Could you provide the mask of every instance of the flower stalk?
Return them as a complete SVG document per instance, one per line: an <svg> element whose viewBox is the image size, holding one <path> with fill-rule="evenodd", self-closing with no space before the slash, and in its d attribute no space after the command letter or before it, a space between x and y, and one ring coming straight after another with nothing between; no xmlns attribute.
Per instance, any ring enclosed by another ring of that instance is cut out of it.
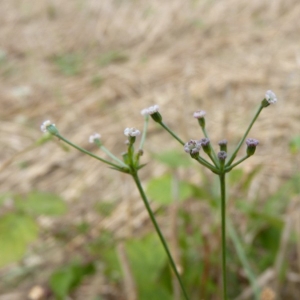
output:
<svg viewBox="0 0 300 300"><path fill-rule="evenodd" d="M227 300L227 274L226 269L227 271L226 254L226 186L225 177L226 175L227 174L223 173L219 175L220 184L221 200L221 228L222 234L221 232L222 238L221 237L222 250L222 272L223 300Z"/></svg>
<svg viewBox="0 0 300 300"><path fill-rule="evenodd" d="M229 159L226 165L228 168L231 165L237 154L246 138L252 127L264 107L265 106L261 105L260 106L257 111L249 125L245 133L241 139L232 155Z"/></svg>
<svg viewBox="0 0 300 300"><path fill-rule="evenodd" d="M189 298L186 291L180 275L178 271L174 260L169 249L162 233L154 215L152 211L149 203L145 193L140 182L137 172L136 172L131 173L131 174L138 189L141 197L143 201L150 218L155 229L163 246L166 253L172 269L180 285L183 294L185 299L189 300Z"/></svg>

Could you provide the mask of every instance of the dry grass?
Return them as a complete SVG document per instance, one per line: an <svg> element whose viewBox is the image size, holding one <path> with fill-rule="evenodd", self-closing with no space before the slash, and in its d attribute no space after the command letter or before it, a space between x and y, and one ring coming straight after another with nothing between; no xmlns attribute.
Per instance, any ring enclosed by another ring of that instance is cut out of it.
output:
<svg viewBox="0 0 300 300"><path fill-rule="evenodd" d="M62 133L72 141L89 149L98 151L88 144L88 136L95 131L102 133L104 144L117 155L124 150L123 128L130 126L142 128L141 109L155 103L159 104L166 123L177 130L184 140L197 136L199 131L191 115L196 109L205 109L207 113L208 130L214 143L226 137L232 145L237 142L267 89L275 90L280 102L264 111L250 134L261 141L257 154L243 165L246 171L263 162L264 168L253 187L264 197L277 189L280 183L291 176L295 170L295 158L289 154L288 145L291 138L300 132L300 111L298 107L300 89L300 65L299 32L300 4L298 0L210 1L174 0L170 1L146 0L111 1L107 0L67 1L10 0L1 2L0 61L1 118L0 123L0 192L26 193L34 189L54 192L64 197L70 204L70 211L64 221L81 219L82 215L90 222L100 223L92 208L95 202L105 199L120 200L120 205L111 219L100 221L106 226L117 230L127 219L123 212L127 202L122 200L122 187L127 184L127 198L138 204L137 192L130 188L131 182L73 150L66 152L59 146L59 142L32 149L31 145L42 135L38 128L45 119L53 120ZM156 152L178 146L152 122L145 152ZM137 217L132 221L137 229L147 218L143 209L137 204L131 213ZM144 179L164 172L163 168L153 161L142 173ZM64 55L72 59L71 76L64 75L63 62L56 61ZM150 156L145 154L145 161L150 161Z"/></svg>

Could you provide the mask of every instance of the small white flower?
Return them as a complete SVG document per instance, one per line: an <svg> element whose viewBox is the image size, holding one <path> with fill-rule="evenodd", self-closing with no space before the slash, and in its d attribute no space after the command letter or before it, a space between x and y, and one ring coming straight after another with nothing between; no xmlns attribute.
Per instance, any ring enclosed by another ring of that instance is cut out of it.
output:
<svg viewBox="0 0 300 300"><path fill-rule="evenodd" d="M42 127L40 127L42 132L47 132L47 127L49 127L51 125L55 126L55 124L52 124L50 120L47 120L43 122L41 126Z"/></svg>
<svg viewBox="0 0 300 300"><path fill-rule="evenodd" d="M194 111L193 117L199 119L204 118L204 117L206 114L206 112L202 110L200 110L195 112Z"/></svg>
<svg viewBox="0 0 300 300"><path fill-rule="evenodd" d="M277 102L277 98L274 92L270 90L268 90L265 95L265 98L269 104L272 104Z"/></svg>
<svg viewBox="0 0 300 300"><path fill-rule="evenodd" d="M158 112L159 108L159 106L157 105L153 105L155 106L152 106L148 108L142 110L141 113L143 116L147 115L151 115L157 112Z"/></svg>
<svg viewBox="0 0 300 300"><path fill-rule="evenodd" d="M96 139L100 140L101 136L99 133L95 133L89 137L89 141L90 143L94 143Z"/></svg>
<svg viewBox="0 0 300 300"><path fill-rule="evenodd" d="M124 135L127 136L135 137L139 135L140 135L140 131L134 128L126 128L124 131Z"/></svg>
<svg viewBox="0 0 300 300"><path fill-rule="evenodd" d="M196 140L191 140L185 144L184 147L184 151L191 154L194 154L200 151L201 146L201 142Z"/></svg>

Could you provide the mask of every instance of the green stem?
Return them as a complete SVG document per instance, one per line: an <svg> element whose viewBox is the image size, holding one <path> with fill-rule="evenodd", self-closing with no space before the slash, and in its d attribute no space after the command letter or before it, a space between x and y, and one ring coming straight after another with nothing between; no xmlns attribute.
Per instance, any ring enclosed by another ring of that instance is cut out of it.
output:
<svg viewBox="0 0 300 300"><path fill-rule="evenodd" d="M133 158L134 154L134 146L133 144L129 144L128 149L129 167L130 166L132 168L134 168L134 156Z"/></svg>
<svg viewBox="0 0 300 300"><path fill-rule="evenodd" d="M227 221L228 230L231 240L232 240L237 252L237 254L243 266L250 283L255 296L255 300L259 300L260 298L260 291L256 283L256 278L252 271L245 252L243 248L242 244L235 229L230 220L229 218Z"/></svg>
<svg viewBox="0 0 300 300"><path fill-rule="evenodd" d="M201 157L199 156L200 157L196 158L197 161L208 168L213 172L217 174L219 174L219 172L217 168L216 168L211 164L207 161ZM169 133L181 144L184 145L185 143L171 130L162 122L158 123Z"/></svg>
<svg viewBox="0 0 300 300"><path fill-rule="evenodd" d="M215 153L212 147L211 146L212 151L212 155L211 153L207 153L207 154L210 158L211 160L217 168L219 167L218 160L216 158Z"/></svg>
<svg viewBox="0 0 300 300"><path fill-rule="evenodd" d="M225 167L225 172L229 172L235 167L241 163L249 157L247 154L246 156L245 156L238 161L232 165L227 167Z"/></svg>
<svg viewBox="0 0 300 300"><path fill-rule="evenodd" d="M119 159L109 151L106 147L102 145L98 145L100 149L104 152L114 160L124 167L128 168L128 167L124 162Z"/></svg>
<svg viewBox="0 0 300 300"><path fill-rule="evenodd" d="M183 145L185 144L174 132L167 127L167 125L166 125L162 122L159 123L159 124L174 137L177 141Z"/></svg>
<svg viewBox="0 0 300 300"><path fill-rule="evenodd" d="M215 152L213 147L211 147L212 151L212 153L213 157L210 156L211 159L214 163L217 168L219 166L217 156ZM205 126L202 127L201 125L201 128L205 137L209 139L210 139L206 130Z"/></svg>
<svg viewBox="0 0 300 300"><path fill-rule="evenodd" d="M227 300L227 284L226 263L226 188L225 177L225 173L223 173L219 175L220 182L221 198L221 217L222 237L222 269L223 289L223 300Z"/></svg>
<svg viewBox="0 0 300 300"><path fill-rule="evenodd" d="M145 141L148 127L149 115L146 115L144 119L144 124L143 131L140 143L139 148L140 149L142 150L144 146Z"/></svg>
<svg viewBox="0 0 300 300"><path fill-rule="evenodd" d="M137 172L132 172L131 174L135 182L140 194L148 213L151 220L159 237L162 244L169 260L171 266L174 272L181 287L181 289L183 293L186 300L189 300L182 281L173 259L166 242L163 236L158 224L152 211L147 198L140 182Z"/></svg>
<svg viewBox="0 0 300 300"><path fill-rule="evenodd" d="M58 138L62 140L66 143L73 147L81 152L82 152L98 160L116 168L120 169L120 166L110 162L97 156L90 152L74 144L59 134L55 134ZM128 166L125 167L128 168Z"/></svg>
<svg viewBox="0 0 300 300"><path fill-rule="evenodd" d="M264 107L261 104L260 106L256 113L244 135L240 141L236 149L228 161L226 165L226 167L230 166L233 161L235 158L237 154L237 153L242 145L248 134L257 118Z"/></svg>
<svg viewBox="0 0 300 300"><path fill-rule="evenodd" d="M203 158L200 156L199 155L196 159L197 161L203 165L208 168L213 172L217 174L219 174L219 169L216 168L211 164Z"/></svg>

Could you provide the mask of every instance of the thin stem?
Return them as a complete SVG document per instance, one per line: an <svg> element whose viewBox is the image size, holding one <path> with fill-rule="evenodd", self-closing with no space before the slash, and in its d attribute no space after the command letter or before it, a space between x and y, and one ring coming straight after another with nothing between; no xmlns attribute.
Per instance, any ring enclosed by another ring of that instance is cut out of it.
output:
<svg viewBox="0 0 300 300"><path fill-rule="evenodd" d="M199 156L200 157L196 158L197 161L208 168L213 172L217 174L219 174L219 172L217 168L216 168L211 164L203 158ZM172 131L162 122L158 123L168 132L181 144L184 145L185 143Z"/></svg>
<svg viewBox="0 0 300 300"><path fill-rule="evenodd" d="M128 153L129 163L130 167L134 168L133 160L134 150L134 146L133 144L129 144L128 149Z"/></svg>
<svg viewBox="0 0 300 300"><path fill-rule="evenodd" d="M116 168L120 169L120 166L110 162L104 159L103 159L92 153L74 144L59 134L55 134L58 138L62 140L66 143L73 147L81 152L82 152L90 156L107 164ZM125 167L128 168L128 166Z"/></svg>
<svg viewBox="0 0 300 300"><path fill-rule="evenodd" d="M143 131L140 143L139 148L140 149L142 150L144 146L145 141L148 127L149 115L146 115L144 119L144 124Z"/></svg>
<svg viewBox="0 0 300 300"><path fill-rule="evenodd" d="M205 127L203 126L201 126L201 128L205 137L208 138L209 138L208 134Z"/></svg>
<svg viewBox="0 0 300 300"><path fill-rule="evenodd" d="M184 296L186 300L189 300L182 281L173 259L166 242L163 236L158 224L152 211L147 198L140 182L137 172L136 172L131 173L131 174L135 182L148 213L151 220L159 237L162 244L169 260L171 266L176 276L179 283Z"/></svg>
<svg viewBox="0 0 300 300"><path fill-rule="evenodd" d="M203 158L200 156L199 155L196 159L197 161L208 168L213 172L217 174L219 174L219 170L216 168L211 164Z"/></svg>
<svg viewBox="0 0 300 300"><path fill-rule="evenodd" d="M241 163L248 158L250 157L247 155L245 156L238 161L232 165L227 167L225 167L225 172L229 172L235 167Z"/></svg>
<svg viewBox="0 0 300 300"><path fill-rule="evenodd" d="M177 141L183 145L185 144L176 134L167 127L167 125L166 125L162 122L159 123L159 124L174 137Z"/></svg>
<svg viewBox="0 0 300 300"><path fill-rule="evenodd" d="M100 144L99 148L114 160L124 167L128 168L126 167L129 167L122 161L110 152L105 146L101 145Z"/></svg>
<svg viewBox="0 0 300 300"><path fill-rule="evenodd" d="M210 156L211 159L214 163L217 168L219 166L217 156L215 152L213 147L211 147L212 151L212 153L213 157ZM205 137L209 139L210 139L206 130L205 126L202 127L201 125L201 128Z"/></svg>
<svg viewBox="0 0 300 300"><path fill-rule="evenodd" d="M172 250L174 260L176 265L180 269L181 264L180 259L180 250L178 238L178 212L180 207L179 190L179 182L178 173L176 169L172 169L172 182L171 189L173 201L170 212L170 228L171 226L170 243L169 241L171 252ZM172 277L173 293L173 300L180 300L181 289L178 281L173 271Z"/></svg>
<svg viewBox="0 0 300 300"><path fill-rule="evenodd" d="M215 153L212 147L211 146L212 151L212 155L211 153L207 153L207 154L210 158L212 162L213 162L216 167L218 167L219 166L218 161L214 155L215 155Z"/></svg>
<svg viewBox="0 0 300 300"><path fill-rule="evenodd" d="M257 118L264 107L261 104L260 106L256 113L244 135L240 141L237 147L232 155L228 161L226 165L226 166L230 166L233 161L235 158L237 154L237 153L242 145L248 134Z"/></svg>
<svg viewBox="0 0 300 300"><path fill-rule="evenodd" d="M243 247L241 242L235 229L230 220L231 219L227 219L227 221L228 231L231 239L236 249L237 254L244 268L246 274L248 278L254 292L255 298L255 300L259 300L260 298L260 292L258 287L256 283L256 278L251 269L250 265Z"/></svg>
<svg viewBox="0 0 300 300"><path fill-rule="evenodd" d="M221 198L221 217L222 237L222 269L223 289L223 300L227 300L227 284L226 263L226 192L225 173L223 173L219 175L220 182Z"/></svg>

